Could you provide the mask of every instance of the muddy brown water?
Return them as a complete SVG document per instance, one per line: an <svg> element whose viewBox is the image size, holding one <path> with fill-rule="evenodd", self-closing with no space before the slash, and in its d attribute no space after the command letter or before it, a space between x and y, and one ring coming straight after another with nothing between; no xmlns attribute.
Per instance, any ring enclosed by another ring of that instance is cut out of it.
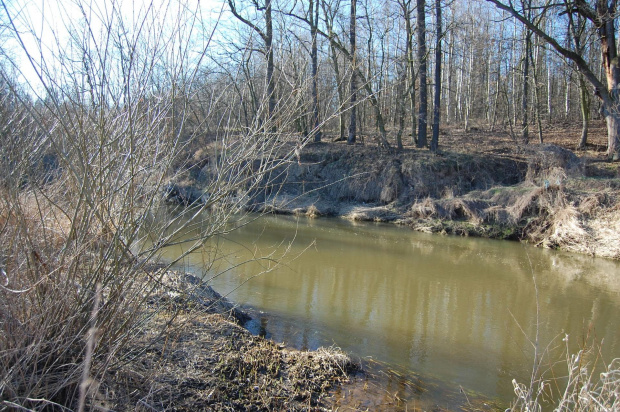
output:
<svg viewBox="0 0 620 412"><path fill-rule="evenodd" d="M539 352L546 353L542 369L549 370L551 361L562 360L564 351L576 352L585 341L601 343L599 367L620 355L620 262L535 248L514 242L423 234L393 225L357 223L334 219L311 219L267 215L206 245L179 264L184 268L204 275L216 290L238 304L254 311L256 318L249 326L253 331L298 348L314 348L333 345L364 359L372 359L373 370L379 375L399 378L382 380L385 387L376 391L379 397L392 390L401 401L385 408L402 409L413 406L457 407L465 402L458 394L462 392L506 406L514 396L512 379L528 383L534 359L534 345L538 331ZM182 244L167 251L164 257L173 258L188 246ZM207 269L204 263L211 260L213 248L217 248L219 259ZM373 399L357 404L375 407L387 399ZM565 368L555 364L552 371L557 377L565 373ZM348 396L363 396L353 389Z"/></svg>

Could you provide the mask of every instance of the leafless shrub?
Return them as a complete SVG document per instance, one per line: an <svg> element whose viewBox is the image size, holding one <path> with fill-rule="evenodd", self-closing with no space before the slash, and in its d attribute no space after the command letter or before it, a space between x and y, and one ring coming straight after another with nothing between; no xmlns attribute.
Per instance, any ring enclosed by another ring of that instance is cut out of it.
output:
<svg viewBox="0 0 620 412"><path fill-rule="evenodd" d="M3 243L0 255L0 406L40 410L52 405L61 408L91 407L104 396L97 388L124 359L129 348L149 320L159 312L175 317L169 306L145 310L167 265L153 269L150 265L167 246L174 244L191 231L195 235L185 253L195 251L211 236L231 229L230 217L241 210L252 195L270 186L293 154L285 134L270 132L272 123L289 123L293 115L281 109L278 116L241 131L226 111L208 121L221 125L207 150L213 163L198 199L177 215L166 215L162 192L189 164L188 150L204 140L200 123L188 128L189 113L202 103L196 98L200 85L197 81L202 55L189 47L188 37L198 26L197 13L189 7L173 7L172 2L137 10L132 22L123 17L115 0L108 9L90 9L91 2L76 2L81 21L67 19L68 44L46 60L31 60L44 92L36 103L16 85L6 71L1 71L3 89L0 101L2 159L0 181L0 237ZM2 10L18 44L23 44L18 13L3 4ZM210 41L208 32L204 39L203 55ZM33 50L21 50L32 58ZM203 122L212 114L207 109Z"/></svg>

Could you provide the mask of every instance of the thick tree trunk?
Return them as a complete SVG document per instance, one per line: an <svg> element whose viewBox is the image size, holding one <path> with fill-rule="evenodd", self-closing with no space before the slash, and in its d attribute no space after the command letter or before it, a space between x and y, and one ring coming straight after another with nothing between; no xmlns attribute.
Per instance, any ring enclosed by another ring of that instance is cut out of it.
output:
<svg viewBox="0 0 620 412"><path fill-rule="evenodd" d="M427 79L427 64L426 41L425 12L425 0L417 0L417 25L418 51L417 55L419 64L420 82L418 121L417 146L419 149L427 146L427 116L428 112Z"/></svg>
<svg viewBox="0 0 620 412"><path fill-rule="evenodd" d="M562 46L558 41L543 30L537 24L520 13L510 4L505 4L498 0L488 0L500 8L510 13L530 30L542 38L557 51L566 58L574 62L578 69L595 88L595 93L603 101L603 113L606 119L608 130L608 144L607 157L612 160L620 160L620 72L616 42L615 26L617 15L616 0L596 0L594 9L584 1L567 4L568 14L578 13L589 20L595 25L601 46L602 64L607 80L607 85L602 84L586 61L579 54L574 51Z"/></svg>
<svg viewBox="0 0 620 412"><path fill-rule="evenodd" d="M416 92L415 85L416 79L415 66L413 52L413 29L411 19L412 11L410 8L410 1L403 1L401 4L405 20L406 38L406 49L408 77L409 81L408 87L410 103L411 119L412 124L411 129L412 144L417 144L417 118L415 101L416 103Z"/></svg>
<svg viewBox="0 0 620 412"><path fill-rule="evenodd" d="M346 102L344 89L343 82L344 80L341 78L336 50L334 46L330 44L331 58L332 62L335 76L337 84L337 88L339 107L339 136L337 141L343 141L347 138L345 136L346 126L346 111L344 110Z"/></svg>
<svg viewBox="0 0 620 412"><path fill-rule="evenodd" d="M606 120L608 131L608 149L607 154L610 159L614 161L620 160L620 72L616 43L615 21L614 18L610 17L598 28L598 32L601 43L601 48L603 64L607 80L608 94L604 103L604 113ZM610 8L606 0L599 0L597 6L597 11L603 16L616 16L615 0L612 5Z"/></svg>
<svg viewBox="0 0 620 412"><path fill-rule="evenodd" d="M608 150L607 154L610 160L616 161L620 160L620 117L619 112L620 108L620 104L616 104L613 110L605 110L605 118L607 126L608 136Z"/></svg>

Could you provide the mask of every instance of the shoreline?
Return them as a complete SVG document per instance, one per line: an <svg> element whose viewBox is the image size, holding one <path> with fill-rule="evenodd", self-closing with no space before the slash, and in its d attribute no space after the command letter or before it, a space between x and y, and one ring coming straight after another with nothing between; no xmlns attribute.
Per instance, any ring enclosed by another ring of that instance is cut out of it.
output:
<svg viewBox="0 0 620 412"><path fill-rule="evenodd" d="M131 351L136 353L135 359L112 371L115 382L102 382L97 392L105 395L98 406L115 410L134 410L137 406L181 411L206 410L262 410L321 411L330 410L330 390L349 381L352 375L361 371L361 365L337 348L319 348L313 351L296 350L255 335L240 324L249 320L250 316L192 275L169 270L162 277L157 296L149 304L158 310L163 306L167 309L154 315L144 327L142 338ZM153 336L159 332L162 338L153 340ZM129 360L132 354L125 354Z"/></svg>
<svg viewBox="0 0 620 412"><path fill-rule="evenodd" d="M277 177L265 183L266 189L253 192L245 209L251 212L306 216L311 218L334 217L357 221L368 221L400 224L422 232L522 241L536 246L620 260L620 173L616 164L600 159L600 154L591 152L576 153L555 144L519 146L504 142L497 147L459 152L440 152L437 156L410 148L395 154L385 153L370 145L350 146L332 143L310 144L304 148L298 160L273 173ZM171 184L166 195L169 202L186 205L201 204L201 190L209 174L204 170L194 171L187 169L182 184Z"/></svg>
<svg viewBox="0 0 620 412"><path fill-rule="evenodd" d="M168 308L156 316L144 327L143 338L131 349L138 357L111 371L115 382L100 382L91 405L108 410L129 411L139 407L148 409L184 411L204 410L315 411L348 410L398 410L412 402L419 407L434 409L476 407L482 410L504 410L499 400L451 386L430 376L426 377L369 359L357 359L335 347L320 347L309 350L297 349L253 333L246 327L253 319L252 312L231 302L192 274L167 269L161 280L158 292L149 304L158 311L163 307ZM386 389L395 385L401 389L392 394ZM153 340L152 336L159 333L162 338Z"/></svg>

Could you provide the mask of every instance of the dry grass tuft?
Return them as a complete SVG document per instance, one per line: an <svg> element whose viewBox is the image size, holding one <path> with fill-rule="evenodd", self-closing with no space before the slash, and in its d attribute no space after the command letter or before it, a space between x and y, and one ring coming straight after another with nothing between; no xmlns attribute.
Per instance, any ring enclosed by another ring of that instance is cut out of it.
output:
<svg viewBox="0 0 620 412"><path fill-rule="evenodd" d="M529 385L519 383L514 379L513 383L516 397L510 410L515 411L541 412L545 410L552 410L558 412L568 411L577 412L585 411L600 412L616 411L620 409L620 359L616 358L598 374L594 373L598 357L594 347L588 347L573 355L567 354L565 359L554 364L546 371L540 375L534 374ZM569 338L567 334L563 340L567 342Z"/></svg>
<svg viewBox="0 0 620 412"><path fill-rule="evenodd" d="M544 188L538 187L534 187L518 198L518 200L509 206L508 209L509 213L513 220L513 221L517 222L521 219L527 214L538 213L538 206L537 201L544 192Z"/></svg>
<svg viewBox="0 0 620 412"><path fill-rule="evenodd" d="M487 205L485 202L460 198L449 198L441 201L442 211L442 217L446 219L457 220L461 220L465 219L474 224L480 224L485 220L486 214L485 210Z"/></svg>
<svg viewBox="0 0 620 412"><path fill-rule="evenodd" d="M434 218L438 216L438 210L434 201L430 197L426 197L423 201L414 203L411 207L408 215L414 218L423 219L430 218Z"/></svg>
<svg viewBox="0 0 620 412"><path fill-rule="evenodd" d="M305 216L306 216L310 218L316 218L321 216L322 214L319 210L315 205L310 205L305 212Z"/></svg>
<svg viewBox="0 0 620 412"><path fill-rule="evenodd" d="M573 205L567 204L555 208L553 213L550 218L550 226L545 237L542 241L543 246L551 248L560 248L570 251L582 251L584 245L589 245L591 237L583 227L580 221L581 214Z"/></svg>
<svg viewBox="0 0 620 412"><path fill-rule="evenodd" d="M393 212L385 207L370 207L372 206L367 207L359 206L351 209L344 217L345 218L352 221L391 222L397 219L399 217Z"/></svg>

